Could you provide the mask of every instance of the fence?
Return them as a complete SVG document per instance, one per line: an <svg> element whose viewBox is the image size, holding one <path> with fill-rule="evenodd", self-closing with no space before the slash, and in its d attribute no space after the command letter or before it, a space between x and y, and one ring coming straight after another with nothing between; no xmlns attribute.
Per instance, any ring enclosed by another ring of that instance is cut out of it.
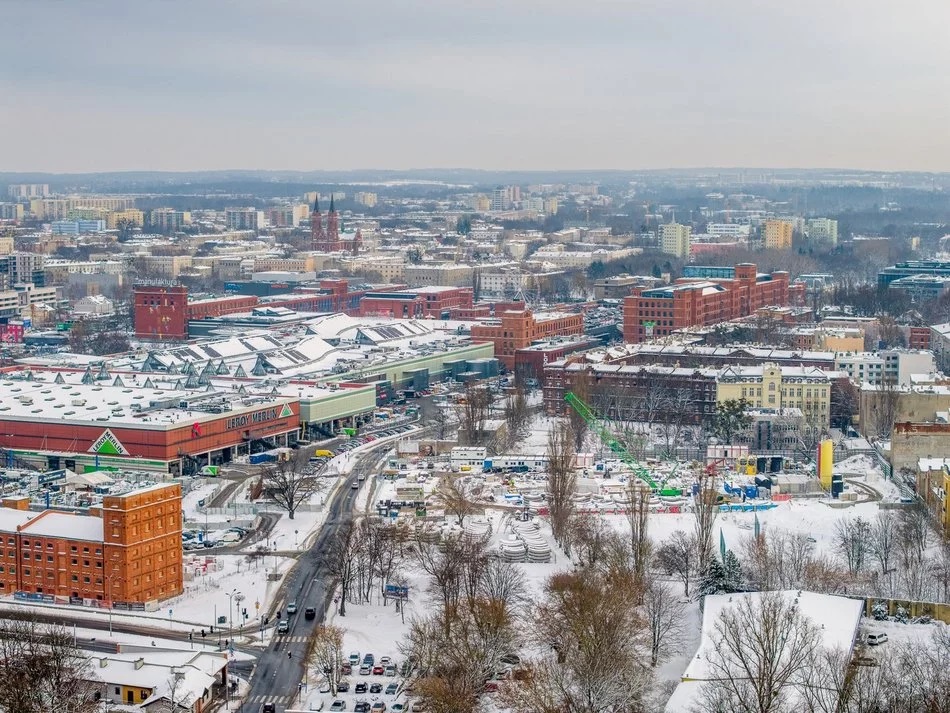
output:
<svg viewBox="0 0 950 713"><path fill-rule="evenodd" d="M887 605L888 614L892 616L896 614L899 607L903 608L909 617L927 616L950 625L950 603L921 602L895 599L879 598L866 598L865 603L865 616L872 616L874 607L879 602Z"/></svg>

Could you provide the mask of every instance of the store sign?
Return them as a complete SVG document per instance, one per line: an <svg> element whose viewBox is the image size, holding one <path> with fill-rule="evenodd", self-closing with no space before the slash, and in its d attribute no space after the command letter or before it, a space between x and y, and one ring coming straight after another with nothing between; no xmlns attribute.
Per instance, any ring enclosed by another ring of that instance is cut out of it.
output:
<svg viewBox="0 0 950 713"><path fill-rule="evenodd" d="M226 430L243 429L275 420L288 417L293 416L293 412L289 405L286 404L281 407L277 407L266 409L252 413L228 418L226 422Z"/></svg>
<svg viewBox="0 0 950 713"><path fill-rule="evenodd" d="M106 429L99 438L95 440L87 452L100 454L119 455L129 455L129 453L110 429Z"/></svg>

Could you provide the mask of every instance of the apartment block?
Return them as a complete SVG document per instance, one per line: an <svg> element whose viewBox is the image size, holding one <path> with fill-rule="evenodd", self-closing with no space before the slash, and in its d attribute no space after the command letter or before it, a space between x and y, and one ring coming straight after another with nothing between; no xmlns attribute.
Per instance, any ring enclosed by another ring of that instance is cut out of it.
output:
<svg viewBox="0 0 950 713"><path fill-rule="evenodd" d="M791 222L780 220L769 220L764 222L762 230L763 236L763 244L766 249L776 249L783 250L792 248L793 225Z"/></svg>
<svg viewBox="0 0 950 713"><path fill-rule="evenodd" d="M253 208L225 208L225 219L227 230L261 230L265 225L265 217L263 212Z"/></svg>
<svg viewBox="0 0 950 713"><path fill-rule="evenodd" d="M833 246L838 244L838 221L826 218L809 219L806 223L806 231L809 238L827 243Z"/></svg>
<svg viewBox="0 0 950 713"><path fill-rule="evenodd" d="M688 259L690 252L690 247L692 228L688 226L675 223L660 225L659 236L660 248L664 252L678 257L682 259Z"/></svg>

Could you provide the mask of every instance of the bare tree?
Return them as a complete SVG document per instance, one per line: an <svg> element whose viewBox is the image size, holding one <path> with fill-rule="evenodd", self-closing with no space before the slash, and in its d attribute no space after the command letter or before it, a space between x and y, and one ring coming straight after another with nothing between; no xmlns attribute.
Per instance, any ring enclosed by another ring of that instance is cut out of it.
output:
<svg viewBox="0 0 950 713"><path fill-rule="evenodd" d="M344 660L343 644L344 630L339 627L321 624L317 626L311 636L308 655L308 664L316 678L325 680L331 691L336 691L339 683L342 681Z"/></svg>
<svg viewBox="0 0 950 713"><path fill-rule="evenodd" d="M439 485L434 495L439 504L450 514L456 518L460 527L464 524L464 517L477 513L479 509L471 498L464 485L464 476L458 474L444 473L440 478Z"/></svg>
<svg viewBox="0 0 950 713"><path fill-rule="evenodd" d="M695 400L692 390L685 388L668 389L667 407L662 413L659 432L662 438L662 457L672 459L676 457L676 453L683 440L683 436L688 428L695 410Z"/></svg>
<svg viewBox="0 0 950 713"><path fill-rule="evenodd" d="M879 384L873 385L867 384L863 385L860 398L863 406L862 411L861 427L864 435L870 438L885 438L889 437L897 416L901 391L899 386L890 379L885 379Z"/></svg>
<svg viewBox="0 0 950 713"><path fill-rule="evenodd" d="M877 514L877 518L870 524L868 547L870 554L877 562L881 568L881 574L885 576L890 568L891 560L893 554L898 533L898 526L896 518L891 511L881 511Z"/></svg>
<svg viewBox="0 0 950 713"><path fill-rule="evenodd" d="M94 697L96 687L91 681L92 677L87 671L89 664L83 652L74 646L72 633L60 625L38 623L28 619L7 618L0 629L0 710L21 713L45 713L56 710L90 713L99 707Z"/></svg>
<svg viewBox="0 0 950 713"><path fill-rule="evenodd" d="M636 580L640 582L644 580L649 563L651 545L648 534L650 491L644 484L638 481L632 480L628 484L626 505L628 522L630 529L630 546L633 570Z"/></svg>
<svg viewBox="0 0 950 713"><path fill-rule="evenodd" d="M723 609L714 626L711 645L706 652L708 679L703 685L702 697L705 710L726 710L741 713L775 713L788 710L795 686L800 683L818 652L821 638L818 628L802 615L791 599L781 593L761 593L757 599L746 597Z"/></svg>
<svg viewBox="0 0 950 713"><path fill-rule="evenodd" d="M702 471L698 478L698 488L696 494L693 498L693 506L695 541L698 549L698 561L702 563L709 561L712 553L712 539L715 520L718 513L718 493L714 472Z"/></svg>
<svg viewBox="0 0 950 713"><path fill-rule="evenodd" d="M677 530L662 544L656 550L655 561L658 568L670 575L677 575L683 583L685 596L689 597L689 588L690 582L696 571L698 559L698 550L694 537L681 530Z"/></svg>
<svg viewBox="0 0 950 713"><path fill-rule="evenodd" d="M588 421L573 408L567 408L567 414L570 425L570 433L573 439L574 452L581 451L589 429ZM582 401L589 404L591 397L591 378L589 372L583 371L575 374L571 382L571 391Z"/></svg>
<svg viewBox="0 0 950 713"><path fill-rule="evenodd" d="M532 622L531 638L543 654L526 664L525 679L504 689L504 704L517 713L569 711L573 713L619 713L637 710L650 678L650 672L641 662L644 651L643 624L637 611L629 606L631 580L587 570L576 573L555 575L548 581L545 595Z"/></svg>
<svg viewBox="0 0 950 713"><path fill-rule="evenodd" d="M835 522L834 533L834 545L837 552L848 568L849 572L853 575L864 569L868 555L869 543L871 531L870 524L863 518L859 516L852 518L841 518Z"/></svg>
<svg viewBox="0 0 950 713"><path fill-rule="evenodd" d="M504 406L504 415L509 441L516 442L524 433L530 421L530 412L524 390L521 386L516 386L513 393L506 398Z"/></svg>
<svg viewBox="0 0 950 713"><path fill-rule="evenodd" d="M355 561L360 545L356 522L352 518L342 521L330 540L324 558L324 562L327 572L336 582L340 588L338 613L341 617L346 615L346 603L352 593L356 571Z"/></svg>
<svg viewBox="0 0 950 713"><path fill-rule="evenodd" d="M647 585L643 596L642 617L648 631L651 666L655 667L676 649L681 642L684 631L684 607L669 585L663 582L655 580Z"/></svg>
<svg viewBox="0 0 950 713"><path fill-rule="evenodd" d="M187 689L185 678L183 672L175 672L166 681L166 688L167 692L162 699L152 708L160 713L184 713L192 710L197 698L195 693Z"/></svg>
<svg viewBox="0 0 950 713"><path fill-rule="evenodd" d="M297 509L312 496L321 491L325 484L323 480L317 476L316 471L310 467L306 452L301 449L292 453L289 459L261 465L261 475L264 492L282 508L287 511L289 519L293 520Z"/></svg>
<svg viewBox="0 0 950 713"><path fill-rule="evenodd" d="M576 486L574 438L570 421L562 420L549 432L547 451L548 462L547 497L548 512L554 539L566 552L570 553L569 527L574 509L573 498Z"/></svg>
<svg viewBox="0 0 950 713"><path fill-rule="evenodd" d="M494 397L492 391L484 384L469 382L466 386L463 398L456 406L456 415L459 426L459 439L461 444L464 439L464 445L473 446L483 445L486 440L485 424L490 415Z"/></svg>

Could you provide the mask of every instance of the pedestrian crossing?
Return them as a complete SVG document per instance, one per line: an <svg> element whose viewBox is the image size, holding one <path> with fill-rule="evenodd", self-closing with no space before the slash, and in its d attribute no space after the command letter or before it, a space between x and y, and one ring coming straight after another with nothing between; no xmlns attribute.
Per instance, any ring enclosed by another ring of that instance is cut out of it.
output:
<svg viewBox="0 0 950 713"><path fill-rule="evenodd" d="M305 635L298 635L296 636L284 636L280 637L277 641L281 643L305 643L309 641L309 637Z"/></svg>
<svg viewBox="0 0 950 713"><path fill-rule="evenodd" d="M266 703L283 704L288 703L291 697L286 695L254 695L247 698L247 703L254 704L262 704Z"/></svg>

